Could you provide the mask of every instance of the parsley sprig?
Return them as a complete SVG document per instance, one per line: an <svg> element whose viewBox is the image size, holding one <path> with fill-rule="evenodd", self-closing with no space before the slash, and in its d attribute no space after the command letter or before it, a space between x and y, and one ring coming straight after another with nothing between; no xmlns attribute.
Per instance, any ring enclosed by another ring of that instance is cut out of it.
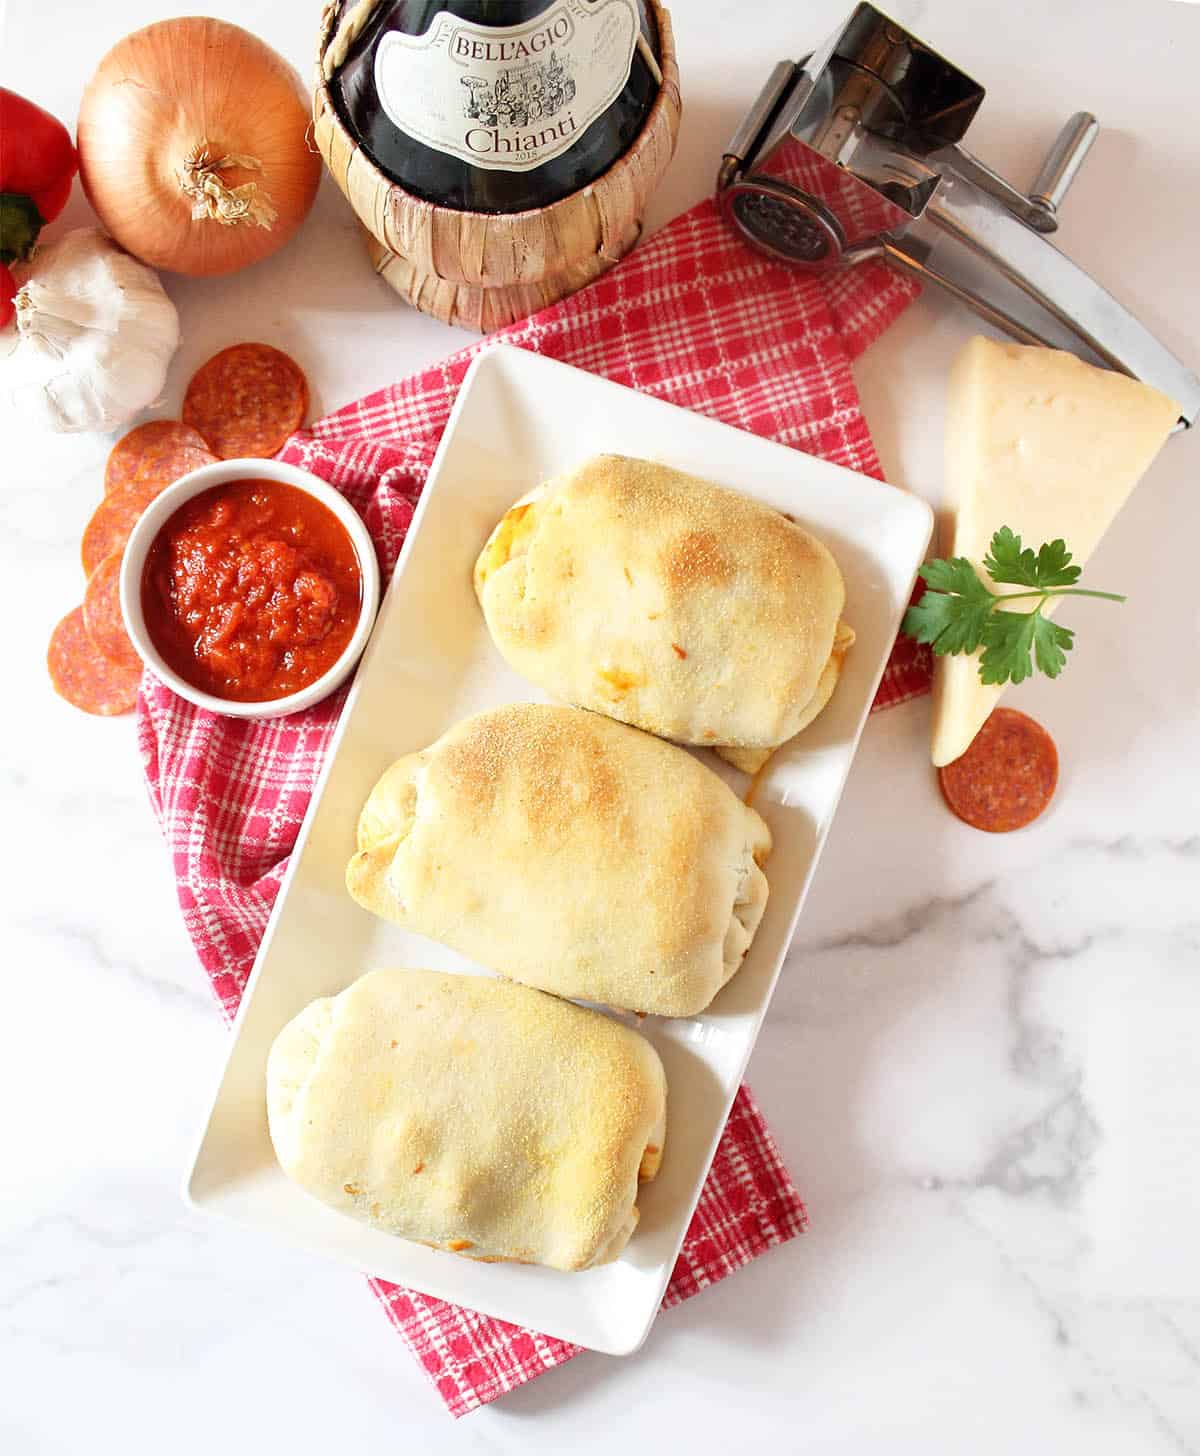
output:
<svg viewBox="0 0 1200 1456"><path fill-rule="evenodd" d="M1074 633L1043 616L1043 606L1054 596L1081 596L1123 602L1125 596L1075 587L1081 573L1061 539L1043 544L1037 552L1022 545L1021 537L1005 525L994 534L982 566L993 582L1030 588L1022 591L995 594L980 578L971 562L965 557L932 560L919 570L928 588L919 601L906 611L901 630L918 641L930 644L937 655L971 654L982 646L979 673L984 684L1022 683L1036 668L1051 678L1059 676L1074 641ZM1032 612L1005 611L1000 604L1008 600L1039 598Z"/></svg>

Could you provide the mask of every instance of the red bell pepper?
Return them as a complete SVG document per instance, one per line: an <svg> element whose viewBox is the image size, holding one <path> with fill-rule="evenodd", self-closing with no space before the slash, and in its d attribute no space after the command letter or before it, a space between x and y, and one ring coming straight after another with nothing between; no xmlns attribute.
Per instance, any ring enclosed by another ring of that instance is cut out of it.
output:
<svg viewBox="0 0 1200 1456"><path fill-rule="evenodd" d="M15 315L15 307L14 300L16 291L16 283L8 267L0 263L0 328L4 328Z"/></svg>
<svg viewBox="0 0 1200 1456"><path fill-rule="evenodd" d="M0 88L0 265L29 257L41 228L60 214L67 202L78 163L69 132L57 119L30 101L5 88ZM2 319L4 289L0 288L0 315Z"/></svg>

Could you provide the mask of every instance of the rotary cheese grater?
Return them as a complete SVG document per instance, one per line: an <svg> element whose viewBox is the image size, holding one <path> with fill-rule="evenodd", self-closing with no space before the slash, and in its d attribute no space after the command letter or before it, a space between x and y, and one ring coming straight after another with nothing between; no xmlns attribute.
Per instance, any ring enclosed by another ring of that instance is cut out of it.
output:
<svg viewBox="0 0 1200 1456"><path fill-rule="evenodd" d="M800 62L780 61L731 142L722 161L717 190L725 216L760 250L801 269L822 270L879 257L924 282L936 283L999 329L1021 342L1063 348L1152 385L1180 404L1180 426L1191 426L1200 414L1200 379L1047 237L1057 228L1057 210L1098 132L1096 119L1083 111L1068 120L1027 195L1019 191L959 145L986 94L982 87L872 5L862 2L824 46Z"/></svg>

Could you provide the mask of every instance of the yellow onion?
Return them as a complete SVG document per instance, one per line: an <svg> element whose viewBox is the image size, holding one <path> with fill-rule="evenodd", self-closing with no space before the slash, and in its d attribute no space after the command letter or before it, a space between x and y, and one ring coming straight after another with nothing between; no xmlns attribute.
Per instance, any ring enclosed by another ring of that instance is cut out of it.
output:
<svg viewBox="0 0 1200 1456"><path fill-rule="evenodd" d="M127 251L153 267L194 275L228 273L271 255L291 237L311 207L320 178L321 162L308 140L308 98L296 71L258 38L233 24L210 18L190 17L154 23L125 37L103 58L82 99L77 136L81 181L104 227Z"/></svg>

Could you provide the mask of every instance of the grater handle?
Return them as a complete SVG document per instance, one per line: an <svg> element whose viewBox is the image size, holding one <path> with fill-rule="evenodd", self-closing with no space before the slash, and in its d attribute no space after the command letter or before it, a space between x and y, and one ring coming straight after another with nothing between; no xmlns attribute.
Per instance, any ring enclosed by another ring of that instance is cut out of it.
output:
<svg viewBox="0 0 1200 1456"><path fill-rule="evenodd" d="M718 176L717 190L722 191L733 181L746 161L759 151L766 126L777 116L781 104L792 87L798 71L796 63L787 60L776 63L763 89L746 115L725 150ZM810 81L806 90L812 90Z"/></svg>
<svg viewBox="0 0 1200 1456"><path fill-rule="evenodd" d="M1074 114L1065 124L1054 143L1028 193L1029 201L1036 207L1053 217L1057 212L1095 140L1099 130L1098 120L1089 112L1081 111Z"/></svg>
<svg viewBox="0 0 1200 1456"><path fill-rule="evenodd" d="M931 198L920 222L888 250L889 257L899 250L922 261L912 250L923 234L927 246L940 234L948 237L1012 284L1110 367L1155 387L1179 404L1181 423L1190 426L1200 420L1200 379L1082 269L1002 205L962 169L952 170L962 154L955 148L947 148L933 158L941 175L940 185ZM969 290L982 298L987 284Z"/></svg>

